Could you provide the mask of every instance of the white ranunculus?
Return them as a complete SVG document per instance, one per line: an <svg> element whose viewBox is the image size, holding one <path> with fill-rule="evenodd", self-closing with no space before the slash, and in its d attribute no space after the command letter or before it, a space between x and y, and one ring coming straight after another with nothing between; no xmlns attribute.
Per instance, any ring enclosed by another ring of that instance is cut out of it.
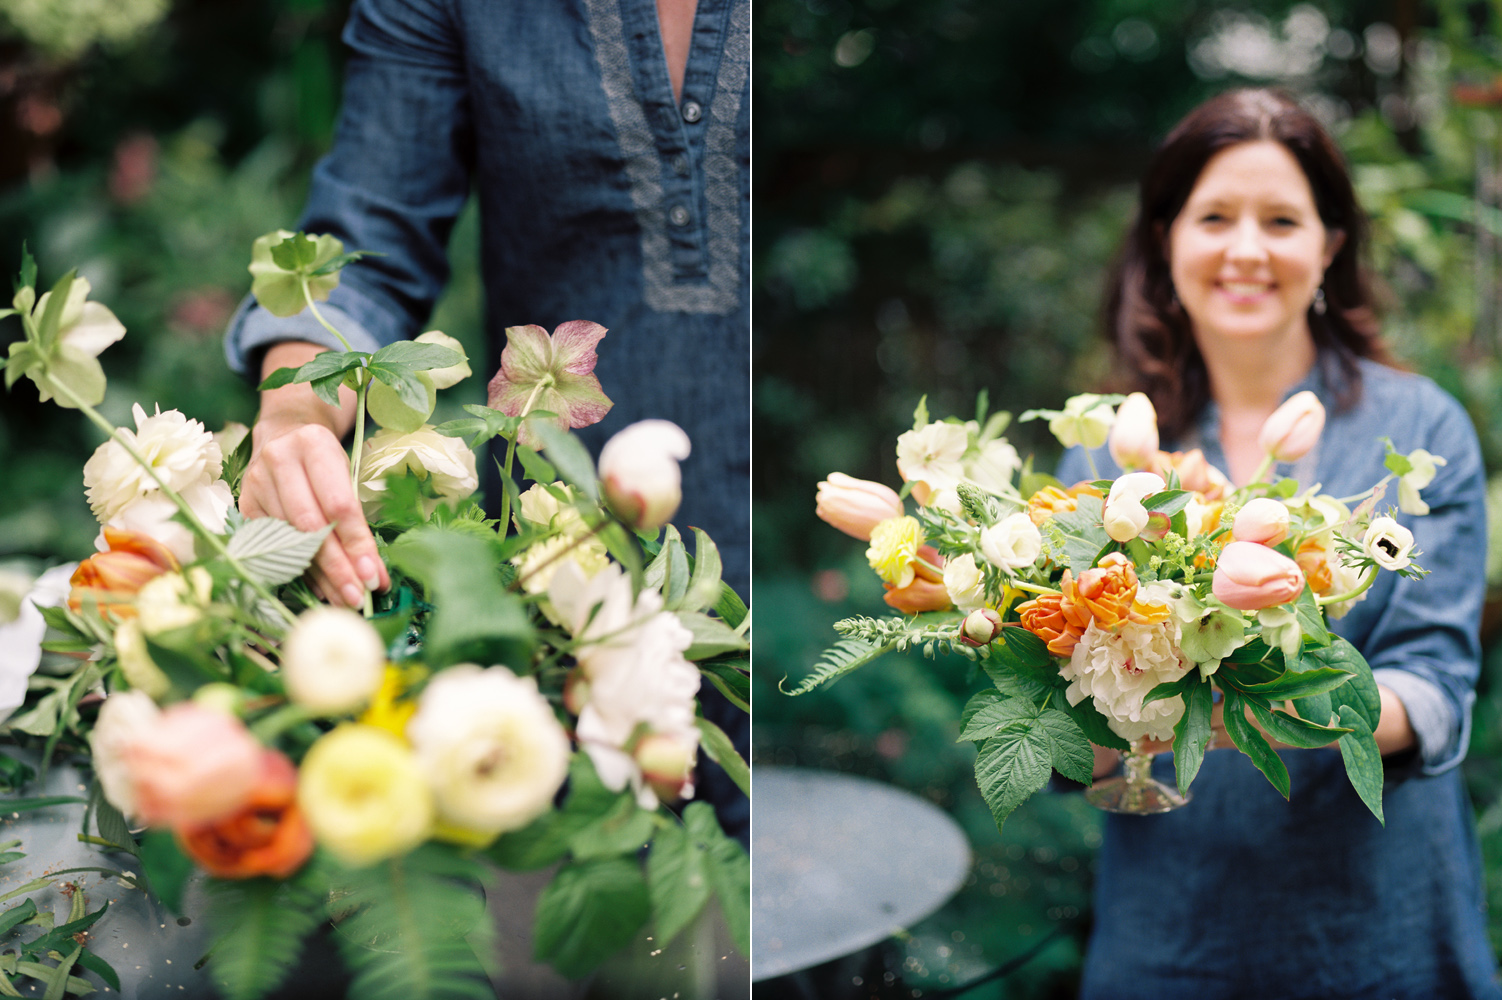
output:
<svg viewBox="0 0 1502 1000"><path fill-rule="evenodd" d="M47 627L38 607L55 607L63 603L71 589L70 578L78 564L69 563L48 570L38 577L21 601L16 618L0 626L0 723L4 722L24 701L29 679L39 666L42 653L41 646Z"/></svg>
<svg viewBox="0 0 1502 1000"><path fill-rule="evenodd" d="M675 424L665 420L645 420L630 425L608 440L599 455L598 470L604 496L618 517L637 530L655 531L672 518L682 500L680 462L690 455L691 444L687 434Z"/></svg>
<svg viewBox="0 0 1502 1000"><path fill-rule="evenodd" d="M1179 651L1180 626L1173 617L1156 625L1123 624L1115 631L1100 628L1093 622L1086 630L1068 662L1061 664L1061 675L1071 682L1065 693L1072 706L1091 696L1097 709L1105 715L1112 730L1128 742L1145 736L1158 740L1172 740L1174 726L1182 716L1185 707L1181 697L1163 699L1144 706L1143 699L1157 684L1177 681L1196 665Z"/></svg>
<svg viewBox="0 0 1502 1000"><path fill-rule="evenodd" d="M1040 555L1042 542L1041 534L1027 512L1017 512L1004 518L996 524L981 531L980 538L980 550L985 559L993 565L1010 572L1031 566Z"/></svg>
<svg viewBox="0 0 1502 1000"><path fill-rule="evenodd" d="M986 606L983 575L971 553L965 553L946 561L943 570L943 582L950 599L959 610L967 612L974 611Z"/></svg>
<svg viewBox="0 0 1502 1000"><path fill-rule="evenodd" d="M431 789L442 821L490 836L522 827L548 809L568 772L570 741L533 679L518 677L502 665L484 669L470 663L440 671L422 692L417 712L406 729L417 759Z"/></svg>
<svg viewBox="0 0 1502 1000"><path fill-rule="evenodd" d="M460 438L446 437L426 425L408 434L388 429L377 432L366 441L361 459L359 496L368 513L373 513L385 495L385 478L409 472L428 481L440 498L458 500L470 496L479 484L474 454ZM424 501L428 514L437 506L438 499Z"/></svg>
<svg viewBox="0 0 1502 1000"><path fill-rule="evenodd" d="M281 668L288 696L293 702L318 713L331 715L353 712L368 703L380 687L386 662L385 645L373 627L358 613L345 608L317 607L304 612L290 630L282 647Z"/></svg>
<svg viewBox="0 0 1502 1000"><path fill-rule="evenodd" d="M1447 464L1444 458L1430 453L1423 449L1417 449L1406 456L1412 467L1409 472L1400 477L1398 489L1399 507L1404 513L1420 516L1429 514L1429 507L1419 493L1432 482L1437 472L1437 467Z"/></svg>
<svg viewBox="0 0 1502 1000"><path fill-rule="evenodd" d="M984 489L994 493L1002 493L1011 487L1012 476L1021 468L1022 462L1015 448L1002 437L988 442L980 448L980 454L965 464L965 478Z"/></svg>
<svg viewBox="0 0 1502 1000"><path fill-rule="evenodd" d="M1394 571L1402 570L1411 564L1410 553L1414 545L1414 538L1411 531L1392 518L1384 516L1372 520L1363 538L1363 548L1382 568Z"/></svg>
<svg viewBox="0 0 1502 1000"><path fill-rule="evenodd" d="M1103 517L1103 525L1108 535L1117 542L1130 541L1139 535L1148 522L1148 512L1141 501L1146 497L1163 490L1166 485L1162 477L1149 471L1125 474L1114 482L1105 502Z"/></svg>
<svg viewBox="0 0 1502 1000"><path fill-rule="evenodd" d="M907 431L898 437L896 446L897 466L905 482L922 481L932 490L956 487L964 477L965 471L962 459L968 446L969 435L964 425L944 422L933 422L920 429Z"/></svg>
<svg viewBox="0 0 1502 1000"><path fill-rule="evenodd" d="M132 407L137 430L121 428L118 433L125 438L167 487L180 493L191 487L210 484L220 477L222 470L222 455L218 444L201 422L187 418L175 409L148 416L138 403ZM99 446L84 467L84 479L90 506L101 523L109 521L131 504L148 495L161 493L155 479L113 438Z"/></svg>
<svg viewBox="0 0 1502 1000"><path fill-rule="evenodd" d="M127 817L134 817L137 812L135 785L128 762L129 749L156 729L161 712L149 695L140 690L115 691L105 699L89 738L93 757L92 763L105 798Z"/></svg>
<svg viewBox="0 0 1502 1000"><path fill-rule="evenodd" d="M155 636L165 631L194 624L202 619L211 595L212 579L203 567L195 567L186 574L175 572L165 573L155 577L142 586L136 596L137 620L144 635Z"/></svg>

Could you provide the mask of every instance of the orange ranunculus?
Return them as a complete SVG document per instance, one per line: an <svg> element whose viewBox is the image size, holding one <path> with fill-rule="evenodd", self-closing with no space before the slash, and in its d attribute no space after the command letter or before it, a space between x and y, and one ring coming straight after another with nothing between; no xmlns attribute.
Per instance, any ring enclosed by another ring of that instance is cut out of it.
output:
<svg viewBox="0 0 1502 1000"><path fill-rule="evenodd" d="M1023 627L1045 641L1049 652L1059 657L1069 657L1080 639L1089 620L1086 616L1082 622L1070 618L1080 618L1078 605L1066 608L1063 595L1045 594L1021 604L1016 609ZM1066 569L1065 580L1070 578Z"/></svg>
<svg viewBox="0 0 1502 1000"><path fill-rule="evenodd" d="M1102 559L1098 566L1082 573L1077 581L1064 580L1062 586L1065 603L1081 605L1101 628L1115 628L1129 620L1139 624L1155 624L1167 620L1169 613L1167 605L1138 601L1138 581L1132 561L1121 553L1111 553Z"/></svg>
<svg viewBox="0 0 1502 1000"><path fill-rule="evenodd" d="M81 611L86 595L93 597L101 613L110 612L121 619L135 615L133 603L136 594L145 583L159 575L181 568L178 559L164 546L147 535L104 527L103 532L108 549L82 561L70 579L72 586L67 605L75 612Z"/></svg>
<svg viewBox="0 0 1502 1000"><path fill-rule="evenodd" d="M183 851L208 873L219 878L248 878L264 875L285 879L299 869L313 852L313 838L296 802L297 773L293 764L280 753L267 749L263 754L261 775L245 807L226 817L206 824L176 828L177 840Z"/></svg>
<svg viewBox="0 0 1502 1000"><path fill-rule="evenodd" d="M1326 548L1316 536L1305 540L1300 546L1295 557L1295 562L1304 573L1312 590L1317 594L1326 594L1334 581Z"/></svg>
<svg viewBox="0 0 1502 1000"><path fill-rule="evenodd" d="M1045 486L1032 495L1028 500L1028 514L1035 526L1042 527L1047 520L1056 514L1075 510L1077 506L1077 498L1059 488L1052 486Z"/></svg>
<svg viewBox="0 0 1502 1000"><path fill-rule="evenodd" d="M892 607L907 614L947 609L952 604L947 590L943 583L928 580L921 576L916 576L910 584L901 588L894 588L888 585L884 600Z"/></svg>

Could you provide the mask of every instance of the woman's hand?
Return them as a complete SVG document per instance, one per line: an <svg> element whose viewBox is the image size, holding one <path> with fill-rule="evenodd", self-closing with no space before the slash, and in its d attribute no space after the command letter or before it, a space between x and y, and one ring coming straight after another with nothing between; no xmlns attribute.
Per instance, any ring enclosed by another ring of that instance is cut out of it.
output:
<svg viewBox="0 0 1502 1000"><path fill-rule="evenodd" d="M308 533L331 523L336 527L325 539L308 574L319 596L333 603L359 608L367 591L389 587L389 578L350 481L349 459L340 442L354 422L355 396L348 388L341 389L341 407L336 409L318 399L305 382L262 393L260 413L254 427L252 455L241 483L240 510L246 518L274 516ZM298 367L326 349L321 346L302 342L283 342L268 349L262 367L263 377L282 367Z"/></svg>

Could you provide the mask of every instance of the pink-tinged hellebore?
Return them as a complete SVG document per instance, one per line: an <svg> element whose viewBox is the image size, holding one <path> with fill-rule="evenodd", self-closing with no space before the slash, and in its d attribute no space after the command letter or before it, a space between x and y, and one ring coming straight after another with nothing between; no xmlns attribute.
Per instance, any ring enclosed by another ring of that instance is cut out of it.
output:
<svg viewBox="0 0 1502 1000"><path fill-rule="evenodd" d="M1263 452L1280 462L1295 461L1304 456L1317 442L1324 427L1326 416L1325 408L1313 392L1306 390L1295 394L1278 407L1265 421L1259 433L1258 443Z"/></svg>
<svg viewBox="0 0 1502 1000"><path fill-rule="evenodd" d="M1001 617L994 609L982 608L972 612L962 621L960 638L964 643L976 647L987 645L999 634L1002 626Z"/></svg>
<svg viewBox="0 0 1502 1000"><path fill-rule="evenodd" d="M1254 542L1232 541L1226 545L1217 562L1212 584L1213 595L1228 606L1240 610L1260 610L1293 601L1305 586L1304 574L1295 561L1271 548Z"/></svg>
<svg viewBox="0 0 1502 1000"><path fill-rule="evenodd" d="M1287 536L1290 520L1288 506L1267 496L1251 499L1236 515L1232 527L1233 540L1257 543L1269 546L1278 544Z"/></svg>
<svg viewBox="0 0 1502 1000"><path fill-rule="evenodd" d="M598 469L605 497L613 511L626 523L636 530L655 531L671 519L681 503L681 475L678 463L690 454L690 439L680 427L666 420L645 420L628 426L610 439L601 451Z"/></svg>
<svg viewBox="0 0 1502 1000"><path fill-rule="evenodd" d="M593 373L597 361L596 346L607 332L604 326L588 321L571 321L562 324L550 335L540 326L531 325L506 328L507 344L501 354L501 367L489 384L487 406L513 417L536 410L555 413L559 428L581 428L601 421L613 405ZM517 442L538 449L542 443L524 423Z"/></svg>
<svg viewBox="0 0 1502 1000"><path fill-rule="evenodd" d="M817 516L848 535L869 543L872 529L880 521L901 516L905 513L902 502L895 491L882 484L855 478L839 472L834 472L817 486L816 512Z"/></svg>
<svg viewBox="0 0 1502 1000"><path fill-rule="evenodd" d="M1159 445L1159 436L1155 408L1145 393L1135 392L1129 395L1118 409L1107 441L1110 455L1123 470L1151 470L1156 461Z"/></svg>

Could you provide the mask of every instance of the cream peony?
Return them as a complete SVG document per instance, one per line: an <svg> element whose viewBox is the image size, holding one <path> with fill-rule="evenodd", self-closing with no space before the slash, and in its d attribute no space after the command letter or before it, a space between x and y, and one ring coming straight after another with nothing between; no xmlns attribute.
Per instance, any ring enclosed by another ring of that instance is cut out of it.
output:
<svg viewBox="0 0 1502 1000"><path fill-rule="evenodd" d="M378 633L360 614L346 608L316 607L301 614L282 645L281 669L288 696L295 703L320 714L333 715L356 711L371 700L381 685L386 663L386 649Z"/></svg>
<svg viewBox="0 0 1502 1000"><path fill-rule="evenodd" d="M974 611L986 606L983 575L972 554L966 553L947 560L944 566L943 583L952 603L960 610L966 612Z"/></svg>
<svg viewBox="0 0 1502 1000"><path fill-rule="evenodd" d="M367 439L363 450L360 471L359 497L369 514L374 513L385 495L386 476L399 476L408 472L427 481L440 498L457 500L470 496L479 484L474 454L461 439L438 434L431 426L425 426L409 433L383 429ZM430 514L440 500L424 498L424 508Z"/></svg>
<svg viewBox="0 0 1502 1000"><path fill-rule="evenodd" d="M520 828L549 808L568 771L570 741L532 678L520 678L501 665L485 669L467 663L440 671L422 693L416 714L406 728L419 765L433 791L439 818L445 823L490 836Z"/></svg>
<svg viewBox="0 0 1502 1000"><path fill-rule="evenodd" d="M145 535L154 539L170 550L182 564L195 561L197 536L188 526L175 519L178 512L176 504L156 490L142 498L130 503L103 524L94 545L102 552L107 548L103 534L104 527ZM228 512L235 502L227 482L216 480L210 483L197 484L181 490L179 494L201 524L212 533L223 534Z"/></svg>
<svg viewBox="0 0 1502 1000"><path fill-rule="evenodd" d="M136 424L135 432L121 427L119 431L168 488L180 493L194 486L205 486L220 478L222 470L222 453L214 437L198 420L189 420L178 410L160 411L148 417L140 404L134 404L132 410ZM99 446L84 467L84 480L91 509L102 523L116 517L129 505L146 496L160 492L156 481L126 450L120 442L110 439Z"/></svg>
<svg viewBox="0 0 1502 1000"><path fill-rule="evenodd" d="M1171 617L1159 625L1140 625L1128 622L1115 631L1099 628L1094 622L1085 630L1069 661L1061 665L1061 675L1070 681L1066 696L1071 704L1078 704L1088 696L1107 719L1112 730L1128 742L1145 736L1159 740L1172 740L1173 728L1184 712L1182 697L1163 699L1144 706L1143 699L1158 684L1179 680L1195 665L1178 650L1180 625Z"/></svg>
<svg viewBox="0 0 1502 1000"><path fill-rule="evenodd" d="M907 431L898 437L896 448L898 470L906 482L923 482L932 490L956 487L966 474L962 460L968 446L969 436L967 429L962 424L935 422L918 429Z"/></svg>
<svg viewBox="0 0 1502 1000"><path fill-rule="evenodd" d="M1010 572L1031 566L1040 555L1042 542L1041 534L1028 513L1024 511L1009 515L994 525L983 530L980 535L980 550L985 559L993 565Z"/></svg>

